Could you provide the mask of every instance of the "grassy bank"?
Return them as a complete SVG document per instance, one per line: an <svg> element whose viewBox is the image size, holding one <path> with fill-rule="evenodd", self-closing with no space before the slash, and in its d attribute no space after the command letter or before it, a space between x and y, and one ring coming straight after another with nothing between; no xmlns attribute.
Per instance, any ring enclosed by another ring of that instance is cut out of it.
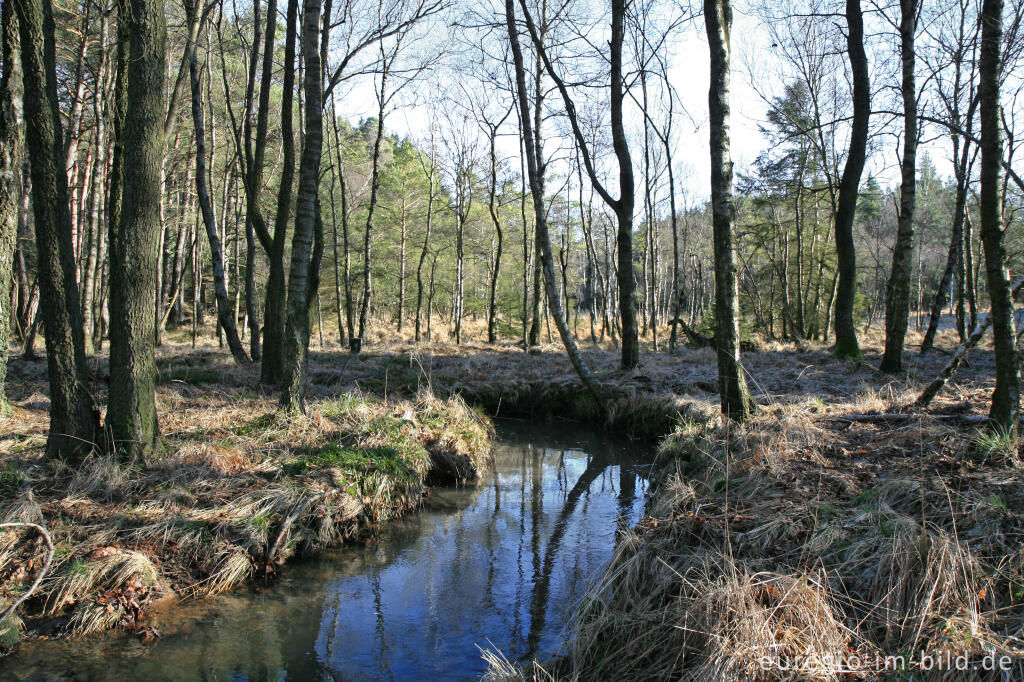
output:
<svg viewBox="0 0 1024 682"><path fill-rule="evenodd" d="M911 402L931 373L924 363L898 379L877 375L866 365L852 372L867 374L849 396L766 399L752 421L742 426L720 420L710 402L703 413L695 409L659 442L661 471L646 519L620 539L614 558L574 616L572 645L565 658L526 671L494 658L490 679L891 680L1024 680L1024 483L1018 443L986 434L977 428L991 388L991 356L985 351L974 358L974 367L929 410L875 421L869 414L890 414ZM836 383L848 369L833 363Z"/></svg>
<svg viewBox="0 0 1024 682"><path fill-rule="evenodd" d="M228 385L201 387L165 373L159 395L164 452L148 464L128 465L108 455L93 455L76 468L42 458L46 427L46 402L26 368L21 366L14 405L0 420L4 441L0 463L0 522L18 520L44 523L55 545L53 565L39 589L3 627L0 643L11 647L21 634L78 634L117 626L136 629L146 638L144 614L156 601L200 597L224 591L246 580L274 575L290 557L308 555L360 536L376 524L418 507L430 484L473 483L491 455L492 431L489 421L457 398L439 399L425 390L406 399L388 402L354 391L314 399L305 416L284 415L276 409L275 397ZM47 550L40 536L21 528L0 530L0 607L4 608L27 588L42 565Z"/></svg>

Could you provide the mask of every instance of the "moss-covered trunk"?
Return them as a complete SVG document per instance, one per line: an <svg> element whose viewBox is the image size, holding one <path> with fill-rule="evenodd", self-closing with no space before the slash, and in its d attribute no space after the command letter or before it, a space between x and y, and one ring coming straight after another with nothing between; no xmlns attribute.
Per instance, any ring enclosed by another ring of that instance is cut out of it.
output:
<svg viewBox="0 0 1024 682"><path fill-rule="evenodd" d="M270 264L264 312L263 343L261 369L261 382L270 385L279 383L284 379L285 365L286 286L284 261L287 227L289 221L295 161L292 107L294 90L298 0L289 0L287 8L283 84L281 103L282 165L278 197L278 208L275 220L271 249L268 253Z"/></svg>
<svg viewBox="0 0 1024 682"><path fill-rule="evenodd" d="M980 169L981 191L979 209L981 223L980 234L984 248L985 266L991 301L991 313L996 364L996 381L990 413L990 422L993 427L1008 433L1016 433L1020 404L1020 372L1017 355L1011 289L1007 273L1007 256L1003 233L1002 196L1002 133L1000 117L1000 55L1002 36L1003 0L984 0L981 19L982 27L979 91L981 136L981 160Z"/></svg>
<svg viewBox="0 0 1024 682"><path fill-rule="evenodd" d="M863 18L859 0L846 0L847 46L853 79L853 115L848 154L840 182L835 219L835 232L838 273L835 303L835 355L840 358L858 358L861 354L854 324L854 309L856 286L856 255L853 230L859 184L865 163L870 112L870 84L867 59L864 47Z"/></svg>
<svg viewBox="0 0 1024 682"><path fill-rule="evenodd" d="M10 307L12 300L14 251L16 246L18 227L18 207L21 166L21 139L19 126L20 92L20 74L15 56L17 27L12 2L5 2L0 11L0 61L3 65L0 75L0 412L4 409L6 399L5 386L12 315Z"/></svg>
<svg viewBox="0 0 1024 682"><path fill-rule="evenodd" d="M155 401L154 318L154 292L158 265L160 233L161 172L164 145L163 120L165 105L164 89L166 28L163 3L156 0L125 0L119 17L128 40L126 61L122 68L125 78L124 124L120 131L123 152L122 203L119 223L111 226L110 251L111 274L110 287L110 388L107 422L113 446L123 458L134 459L150 455L159 438Z"/></svg>
<svg viewBox="0 0 1024 682"><path fill-rule="evenodd" d="M894 247L892 265L886 293L886 329L885 348L880 367L883 372L899 372L902 368L902 357L908 322L910 302L910 279L912 266L916 188L917 113L916 86L914 73L915 63L914 42L918 6L916 0L901 0L901 19L900 26L904 125L902 171L896 243Z"/></svg>
<svg viewBox="0 0 1024 682"><path fill-rule="evenodd" d="M284 382L281 400L282 405L291 410L303 410L303 405L308 361L310 281L318 277L310 271L317 258L314 254L314 239L323 231L318 225L319 212L318 205L319 173L322 149L322 93L320 52L318 48L321 4L318 0L303 0L302 49L304 60L305 127L299 176L295 226L293 235L288 285L285 365Z"/></svg>
<svg viewBox="0 0 1024 682"><path fill-rule="evenodd" d="M98 421L89 392L81 308L75 273L70 207L57 96L53 14L49 0L15 0L13 4L18 19L23 77L27 148L30 156L41 303L40 316L44 324L50 392L50 429L47 442L47 455L76 459L88 452L96 441Z"/></svg>

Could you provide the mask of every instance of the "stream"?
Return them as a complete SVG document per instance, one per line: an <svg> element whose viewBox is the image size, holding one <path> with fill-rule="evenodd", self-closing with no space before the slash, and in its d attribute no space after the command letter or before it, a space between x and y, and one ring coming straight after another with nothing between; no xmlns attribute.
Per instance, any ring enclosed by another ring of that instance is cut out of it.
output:
<svg viewBox="0 0 1024 682"><path fill-rule="evenodd" d="M637 524L645 507L650 447L574 426L515 421L500 421L493 470L478 487L434 488L423 510L387 524L369 541L340 548L315 559L288 564L278 580L200 601L182 603L153 618L163 637L147 646L126 633L107 633L71 640L28 643L0 663L0 680L476 680L486 669L480 649L496 649L513 661L527 657L549 659L564 651L567 622L587 587L610 560L618 528Z"/></svg>

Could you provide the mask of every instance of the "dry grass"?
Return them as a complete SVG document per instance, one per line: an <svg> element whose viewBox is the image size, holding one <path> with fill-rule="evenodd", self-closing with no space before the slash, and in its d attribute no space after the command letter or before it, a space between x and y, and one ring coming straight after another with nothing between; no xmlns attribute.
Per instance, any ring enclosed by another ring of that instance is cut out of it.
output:
<svg viewBox="0 0 1024 682"><path fill-rule="evenodd" d="M954 421L936 419L932 414L982 415L992 384L992 360L986 348L976 354L925 415L898 423L849 423L835 418L846 413L890 412L908 403L946 360L942 354L910 358L907 372L894 378L875 371L881 338L873 333L864 338L866 362L836 362L823 345L767 343L743 358L760 409L752 423L740 430L718 421L716 356L708 349L644 355L637 370L621 372L615 347L582 343L585 358L604 383L618 392L604 426L661 439L664 471L646 521L622 539L606 575L579 611L573 648L551 673L536 665L525 670L493 655L491 679L799 679L822 680L870 677L869 667L846 670L826 662L828 653L880 654L946 650L977 655L987 647L1015 652L1024 622L1024 578L1019 542L1024 499L1014 448L980 441ZM254 574L273 572L285 557L341 541L366 523L383 520L416 504L426 474L444 469L450 479L473 478L490 437L479 413L598 420L559 346L548 343L527 353L513 344L439 343L443 323L435 322L435 342L417 345L374 326L357 357L340 351L333 341L311 350L308 418L283 420L275 411L273 397L256 392L258 368L234 366L226 353L202 338L195 351L171 337L159 356L161 426L169 445L166 457L138 470L99 457L72 472L40 461L46 426L46 387L40 363L15 363L12 368L13 411L0 417L0 450L16 484L63 480L50 497L37 494L45 518L67 518L62 544L69 557L115 545L150 556L168 590L187 595L220 591ZM0 544L0 578L31 555L31 548ZM798 670L760 669L758 655L803 662ZM15 501L0 510L0 518L36 513ZM812 666L805 654L821 654Z"/></svg>
<svg viewBox="0 0 1024 682"><path fill-rule="evenodd" d="M492 429L489 421L457 398L440 399L424 388L418 395L389 402L355 389L317 389L304 416L285 415L276 409L276 394L255 392L257 367L237 368L213 353L168 346L161 358L158 404L164 448L151 462L128 464L110 455L94 454L75 467L43 458L48 408L43 362L13 362L10 412L0 417L0 520L45 520L58 548L52 571L21 611L30 634L42 625L57 634L90 632L115 626L136 627L150 604L160 599L197 597L225 591L255 576L272 576L289 557L317 552L372 530L373 525L419 506L428 476L440 482L473 482L490 457ZM19 594L38 570L42 548L38 539L0 530L0 600ZM34 503L20 491L27 484L34 492ZM5 622L4 642L14 638Z"/></svg>
<svg viewBox="0 0 1024 682"><path fill-rule="evenodd" d="M1014 459L983 457L972 449L973 432L926 414L898 424L844 423L838 415L888 409L903 398L889 385L874 392L862 391L851 401L823 406L816 400L766 406L743 428L710 417L678 426L661 444L664 469L647 518L619 543L612 563L577 614L575 642L557 670L561 676L581 679L802 680L892 679L923 680L1020 679L1024 672L1024 554L1021 550L1024 500L1020 469ZM916 665L924 655L964 656L973 670L926 670ZM1012 672L983 671L981 663L990 651L1013 659ZM885 656L903 656L908 666L900 672L896 658L886 669Z"/></svg>

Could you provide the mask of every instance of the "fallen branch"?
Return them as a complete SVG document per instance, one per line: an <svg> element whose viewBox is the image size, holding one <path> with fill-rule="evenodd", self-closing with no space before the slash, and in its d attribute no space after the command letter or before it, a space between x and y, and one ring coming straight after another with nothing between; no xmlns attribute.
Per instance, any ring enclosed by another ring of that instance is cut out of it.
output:
<svg viewBox="0 0 1024 682"><path fill-rule="evenodd" d="M681 318L675 318L669 323L675 325L679 325L689 340L690 344L695 347L714 347L715 342L713 337L705 335L694 329Z"/></svg>
<svg viewBox="0 0 1024 682"><path fill-rule="evenodd" d="M24 522L9 522L7 523L0 523L0 528L13 528L17 527L34 529L44 538L49 548L46 560L43 567L37 575L31 587L9 607L0 616L0 622L6 621L15 611L24 602L37 590L40 584L49 571L55 552L55 548L50 535L45 527L36 523Z"/></svg>
<svg viewBox="0 0 1024 682"><path fill-rule="evenodd" d="M906 421L924 416L920 413L907 413L897 412L895 413L860 414L850 414L827 418L827 421L857 423L885 423ZM956 414L932 414L928 417L939 420L953 420L971 423L983 423L988 421L988 417L984 415ZM1020 418L1024 423L1024 414Z"/></svg>

